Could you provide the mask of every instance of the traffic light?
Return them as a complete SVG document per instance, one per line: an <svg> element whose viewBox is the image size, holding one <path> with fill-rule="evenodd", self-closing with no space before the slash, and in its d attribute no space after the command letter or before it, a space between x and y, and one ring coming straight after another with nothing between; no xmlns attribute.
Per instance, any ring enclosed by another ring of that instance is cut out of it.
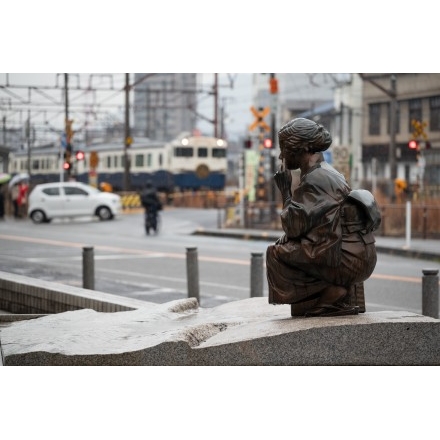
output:
<svg viewBox="0 0 440 440"><path fill-rule="evenodd" d="M272 147L272 140L269 138L265 138L263 144L264 148L269 149L273 148Z"/></svg>
<svg viewBox="0 0 440 440"><path fill-rule="evenodd" d="M431 143L428 141L426 141L425 144L425 149L430 149L431 147Z"/></svg>
<svg viewBox="0 0 440 440"><path fill-rule="evenodd" d="M419 145L417 141L413 139L409 141L408 146L409 148L413 150L417 150L419 149Z"/></svg>
<svg viewBox="0 0 440 440"><path fill-rule="evenodd" d="M246 149L248 149L252 148L252 140L249 138L244 140L244 148Z"/></svg>
<svg viewBox="0 0 440 440"><path fill-rule="evenodd" d="M67 171L70 171L71 169L71 163L66 161L65 161L63 165L63 169Z"/></svg>
<svg viewBox="0 0 440 440"><path fill-rule="evenodd" d="M80 150L75 153L75 155L77 160L79 161L84 160L85 156L84 152L81 150Z"/></svg>
<svg viewBox="0 0 440 440"><path fill-rule="evenodd" d="M271 94L275 94L278 93L278 80L276 78L272 78L269 80L270 88L270 92Z"/></svg>

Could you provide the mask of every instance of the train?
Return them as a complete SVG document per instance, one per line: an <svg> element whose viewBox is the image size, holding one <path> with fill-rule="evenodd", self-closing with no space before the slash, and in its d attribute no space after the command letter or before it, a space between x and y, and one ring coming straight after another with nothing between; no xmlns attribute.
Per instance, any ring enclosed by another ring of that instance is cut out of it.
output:
<svg viewBox="0 0 440 440"><path fill-rule="evenodd" d="M156 141L146 138L136 138L126 149L122 142L111 142L97 143L86 146L73 146L72 150L69 171L64 170L66 149L56 145L32 148L30 152L23 150L12 152L10 156L8 173L12 174L29 172L28 162L30 159L30 183L35 184L71 179L99 187L104 183L111 186L115 192L126 190L125 178L129 176L129 191L141 191L148 179L160 191L168 193L191 190L209 190L220 191L225 189L227 169L227 141L216 137L183 133L171 141ZM129 161L128 172L125 167L126 156Z"/></svg>

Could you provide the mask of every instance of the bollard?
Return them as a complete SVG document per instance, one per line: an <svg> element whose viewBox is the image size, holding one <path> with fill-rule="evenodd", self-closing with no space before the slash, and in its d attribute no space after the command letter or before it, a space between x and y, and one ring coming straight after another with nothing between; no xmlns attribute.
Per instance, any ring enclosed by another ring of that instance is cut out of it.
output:
<svg viewBox="0 0 440 440"><path fill-rule="evenodd" d="M217 210L217 225L218 229L222 229L221 211L221 210L219 207Z"/></svg>
<svg viewBox="0 0 440 440"><path fill-rule="evenodd" d="M94 290L94 252L93 247L83 247L83 288L87 289Z"/></svg>
<svg viewBox="0 0 440 440"><path fill-rule="evenodd" d="M423 269L422 288L422 315L432 317L438 319L439 317L439 284L438 269Z"/></svg>
<svg viewBox="0 0 440 440"><path fill-rule="evenodd" d="M198 261L197 247L192 247L190 248L186 248L187 252L187 256L186 260L187 266L187 275L188 297L192 297L196 298L200 304L199 291L199 284Z"/></svg>
<svg viewBox="0 0 440 440"><path fill-rule="evenodd" d="M251 281L250 279L251 287L251 297L263 297L263 253L251 253Z"/></svg>

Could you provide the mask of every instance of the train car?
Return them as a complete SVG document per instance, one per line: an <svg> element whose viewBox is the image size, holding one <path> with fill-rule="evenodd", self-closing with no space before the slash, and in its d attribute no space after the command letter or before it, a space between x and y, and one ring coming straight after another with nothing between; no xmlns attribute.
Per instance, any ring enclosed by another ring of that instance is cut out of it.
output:
<svg viewBox="0 0 440 440"><path fill-rule="evenodd" d="M198 136L184 133L170 142L164 142L138 138L128 148L130 190L137 191L142 189L147 179L151 180L158 190L170 193L183 190L224 190L227 170L227 141L207 136ZM120 142L100 143L85 146L74 146L71 158L71 168L68 174L63 168L65 151L55 146L33 148L29 156L27 151L20 150L11 154L9 173L28 172L28 160L31 159L31 183L35 184L63 180L69 178L98 186L103 182L111 185L114 191L124 190L125 170L125 155L124 146ZM81 153L82 159L77 159L77 152Z"/></svg>
<svg viewBox="0 0 440 440"><path fill-rule="evenodd" d="M223 190L225 186L227 169L227 144L225 140L213 137L203 136L192 136L184 134L167 145L168 157L168 168L172 174L175 188L182 190L188 189L195 190L204 189L219 190Z"/></svg>

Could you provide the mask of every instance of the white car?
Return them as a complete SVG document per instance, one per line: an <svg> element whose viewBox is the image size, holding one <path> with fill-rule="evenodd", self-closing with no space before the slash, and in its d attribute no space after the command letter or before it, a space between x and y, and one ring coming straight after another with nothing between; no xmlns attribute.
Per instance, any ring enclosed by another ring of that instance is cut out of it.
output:
<svg viewBox="0 0 440 440"><path fill-rule="evenodd" d="M122 207L120 195L101 191L89 185L78 182L56 182L36 185L28 197L28 214L34 223L50 222L53 218L66 217L91 216L97 216L101 220L109 220L121 212Z"/></svg>

